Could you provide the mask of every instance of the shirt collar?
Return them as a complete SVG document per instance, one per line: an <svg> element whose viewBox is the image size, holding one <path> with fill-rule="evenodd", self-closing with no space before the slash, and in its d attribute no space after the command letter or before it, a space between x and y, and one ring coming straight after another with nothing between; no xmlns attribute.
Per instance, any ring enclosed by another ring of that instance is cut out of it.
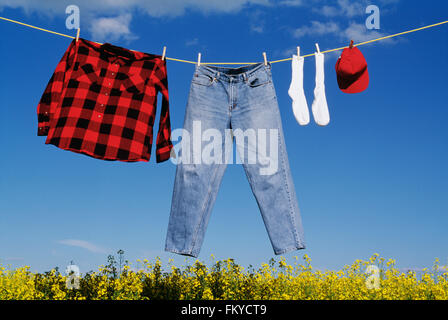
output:
<svg viewBox="0 0 448 320"><path fill-rule="evenodd" d="M132 51L121 47L115 46L109 43L105 43L100 46L101 54L102 54L112 63L117 63L121 65L123 65L133 61L137 59L136 58Z"/></svg>

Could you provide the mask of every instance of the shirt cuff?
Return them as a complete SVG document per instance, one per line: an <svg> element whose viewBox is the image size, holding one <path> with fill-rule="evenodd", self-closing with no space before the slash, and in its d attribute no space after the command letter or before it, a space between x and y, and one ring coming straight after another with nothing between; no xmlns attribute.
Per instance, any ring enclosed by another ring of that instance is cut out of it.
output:
<svg viewBox="0 0 448 320"><path fill-rule="evenodd" d="M173 145L171 144L169 145L157 150L156 155L156 162L158 163L163 162L169 159L171 155L171 150L173 147Z"/></svg>
<svg viewBox="0 0 448 320"><path fill-rule="evenodd" d="M44 125L42 126L38 126L38 136L46 136L48 135L49 127L48 125Z"/></svg>

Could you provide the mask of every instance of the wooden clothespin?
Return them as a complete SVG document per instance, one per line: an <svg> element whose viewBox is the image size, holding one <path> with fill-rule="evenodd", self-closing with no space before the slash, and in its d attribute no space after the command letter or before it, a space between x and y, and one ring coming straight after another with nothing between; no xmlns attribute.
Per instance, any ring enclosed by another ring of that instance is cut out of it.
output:
<svg viewBox="0 0 448 320"><path fill-rule="evenodd" d="M349 48L352 49L354 44L354 42L352 39L350 42Z"/></svg>
<svg viewBox="0 0 448 320"><path fill-rule="evenodd" d="M321 53L320 48L318 43L314 44L316 45L317 53Z"/></svg>
<svg viewBox="0 0 448 320"><path fill-rule="evenodd" d="M263 52L262 54L264 59L264 63L266 67L268 63L267 60L266 52Z"/></svg>
<svg viewBox="0 0 448 320"><path fill-rule="evenodd" d="M166 50L166 46L163 47L162 60L165 60Z"/></svg>
<svg viewBox="0 0 448 320"><path fill-rule="evenodd" d="M78 28L77 31L76 38L76 42L78 42L80 33L80 28Z"/></svg>
<svg viewBox="0 0 448 320"><path fill-rule="evenodd" d="M197 65L200 66L201 64L201 53L198 53L198 60Z"/></svg>

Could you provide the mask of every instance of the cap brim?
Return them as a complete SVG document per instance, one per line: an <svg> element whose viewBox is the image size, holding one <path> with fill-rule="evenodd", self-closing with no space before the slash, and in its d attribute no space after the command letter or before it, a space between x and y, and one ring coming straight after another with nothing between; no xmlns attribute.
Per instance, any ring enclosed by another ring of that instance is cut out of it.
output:
<svg viewBox="0 0 448 320"><path fill-rule="evenodd" d="M364 72L359 76L359 78L354 81L348 81L347 79L343 78L338 75L337 78L338 83L340 90L346 93L350 94L359 93L367 89L369 84L369 75L367 67Z"/></svg>

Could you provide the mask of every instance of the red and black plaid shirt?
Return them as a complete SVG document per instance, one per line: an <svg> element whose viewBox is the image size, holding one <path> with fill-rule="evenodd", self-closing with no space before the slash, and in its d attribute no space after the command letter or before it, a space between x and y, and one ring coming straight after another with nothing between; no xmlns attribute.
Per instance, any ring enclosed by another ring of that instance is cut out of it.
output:
<svg viewBox="0 0 448 320"><path fill-rule="evenodd" d="M149 161L153 138L153 128L156 112L158 91L162 93L162 105L156 145L157 163L170 159L170 152L172 148L170 122L168 89L166 63L160 56L133 51L108 44L102 45L80 38L78 42L73 40L63 56L49 82L37 108L38 116L38 136L47 136L45 144L52 144L63 149L85 154L99 159L127 161Z"/></svg>

